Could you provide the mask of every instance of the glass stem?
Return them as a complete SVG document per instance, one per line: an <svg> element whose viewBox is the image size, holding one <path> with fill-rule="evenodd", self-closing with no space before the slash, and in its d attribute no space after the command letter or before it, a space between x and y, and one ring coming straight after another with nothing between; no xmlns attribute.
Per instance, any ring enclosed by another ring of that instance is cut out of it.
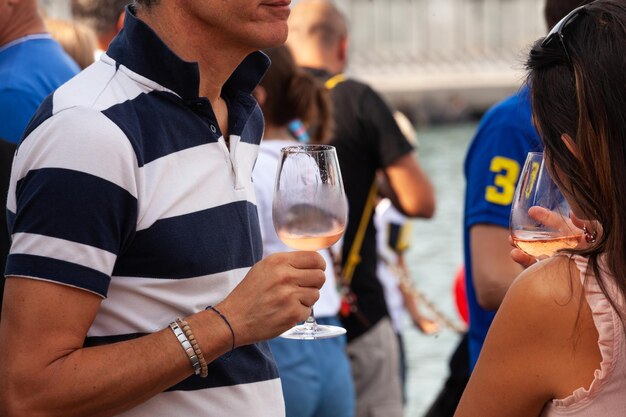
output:
<svg viewBox="0 0 626 417"><path fill-rule="evenodd" d="M306 331L310 331L312 332L316 330L317 326L316 319L315 321L313 308L311 308L311 312L309 316L305 321L303 325L305 326Z"/></svg>

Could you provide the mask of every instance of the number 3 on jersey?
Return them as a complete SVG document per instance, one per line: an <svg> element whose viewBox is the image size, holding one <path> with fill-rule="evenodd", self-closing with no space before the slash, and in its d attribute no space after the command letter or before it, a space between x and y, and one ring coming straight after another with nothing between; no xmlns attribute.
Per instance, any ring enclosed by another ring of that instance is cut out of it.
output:
<svg viewBox="0 0 626 417"><path fill-rule="evenodd" d="M514 196L516 182L517 182L520 170L519 163L515 160L499 156L495 156L491 161L490 167L490 171L495 173L494 184L486 187L485 197L486 201L496 204L503 205L507 205L511 204Z"/></svg>

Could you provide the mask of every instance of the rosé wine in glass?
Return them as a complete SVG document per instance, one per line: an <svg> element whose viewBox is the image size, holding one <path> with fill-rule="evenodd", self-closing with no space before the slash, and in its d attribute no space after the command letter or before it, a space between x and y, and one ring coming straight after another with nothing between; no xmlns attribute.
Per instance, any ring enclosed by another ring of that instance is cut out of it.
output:
<svg viewBox="0 0 626 417"><path fill-rule="evenodd" d="M347 203L335 148L327 145L299 145L283 148L277 172L272 209L273 222L277 235L285 245L297 250L313 251L328 248L338 241L344 233L347 220ZM280 336L295 339L312 340L338 336L345 333L345 329L337 326L319 325L315 321L312 308L310 317L302 324L294 327Z"/></svg>

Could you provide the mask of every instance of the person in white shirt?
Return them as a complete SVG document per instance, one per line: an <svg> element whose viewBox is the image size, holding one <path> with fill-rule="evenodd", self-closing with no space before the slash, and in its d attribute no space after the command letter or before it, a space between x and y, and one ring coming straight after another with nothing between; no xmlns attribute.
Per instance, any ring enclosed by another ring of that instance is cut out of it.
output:
<svg viewBox="0 0 626 417"><path fill-rule="evenodd" d="M253 174L263 243L263 255L292 250L279 240L272 223L272 199L275 177L282 147L298 144L297 140L321 143L329 137L331 121L331 106L327 90L312 76L297 67L287 47L282 46L265 51L272 61L272 65L256 90L255 95L264 113L266 128ZM312 341L302 341L277 338L269 341L278 367L285 399L287 417L352 417L354 413L354 391L349 362L345 350L346 336ZM337 316L340 306L340 299L330 250L318 251L326 261L326 280L314 309L318 324L341 325ZM302 128L293 130L294 125Z"/></svg>

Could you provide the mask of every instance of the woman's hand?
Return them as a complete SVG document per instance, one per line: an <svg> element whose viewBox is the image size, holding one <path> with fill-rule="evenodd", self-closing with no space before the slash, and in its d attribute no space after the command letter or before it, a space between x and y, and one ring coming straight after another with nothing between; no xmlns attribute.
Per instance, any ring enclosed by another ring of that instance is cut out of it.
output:
<svg viewBox="0 0 626 417"><path fill-rule="evenodd" d="M569 218L564 217L559 214L545 208L538 206L532 206L528 212L529 216L536 221L545 225L552 229L558 230L564 235L579 235L579 243L577 248L582 248L587 246L591 243L589 238L585 238L586 235L583 230L584 226L589 230L597 231L599 227L593 222L581 220L571 213ZM510 254L511 258L522 267L527 268L537 262L545 258L545 257L536 258L524 252L515 246L513 239L509 235L509 242L514 248ZM590 226L585 225L590 224Z"/></svg>
<svg viewBox="0 0 626 417"><path fill-rule="evenodd" d="M527 268L539 261L539 259L527 254L520 249L515 247L511 250L510 255L513 260L524 268ZM509 243L513 246L515 246L511 237L509 237Z"/></svg>

